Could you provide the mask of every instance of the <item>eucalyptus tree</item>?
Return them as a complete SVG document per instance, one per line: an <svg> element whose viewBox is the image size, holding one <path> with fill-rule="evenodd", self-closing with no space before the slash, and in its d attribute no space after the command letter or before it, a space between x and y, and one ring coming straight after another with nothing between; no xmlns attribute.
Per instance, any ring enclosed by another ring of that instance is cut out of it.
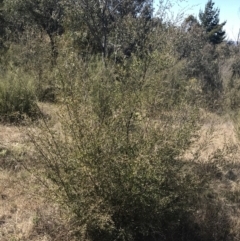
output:
<svg viewBox="0 0 240 241"><path fill-rule="evenodd" d="M121 52L125 55L130 55L132 51L143 43L149 30L150 30L149 25L152 15L153 10L152 5L152 0L97 0L65 0L64 2L69 12L69 20L71 27L74 31L79 32L84 36L80 44L81 44L85 41L86 46L90 45L92 53L101 53L104 60L113 53Z"/></svg>
<svg viewBox="0 0 240 241"><path fill-rule="evenodd" d="M61 3L61 0L4 0L4 12L7 18L9 25L9 29L11 33L23 33L27 26L31 26L35 30L40 31L44 31L48 36L50 41L53 61L57 59L58 52L56 44L56 36L63 34L64 30L63 26L63 22L62 22L64 14L64 10Z"/></svg>
<svg viewBox="0 0 240 241"><path fill-rule="evenodd" d="M31 0L28 8L30 16L35 23L43 30L46 32L49 37L51 45L53 58L56 59L58 52L56 45L55 38L58 35L62 35L64 31L62 23L62 21L64 10L61 4L61 1L57 0L45 0L35 1Z"/></svg>

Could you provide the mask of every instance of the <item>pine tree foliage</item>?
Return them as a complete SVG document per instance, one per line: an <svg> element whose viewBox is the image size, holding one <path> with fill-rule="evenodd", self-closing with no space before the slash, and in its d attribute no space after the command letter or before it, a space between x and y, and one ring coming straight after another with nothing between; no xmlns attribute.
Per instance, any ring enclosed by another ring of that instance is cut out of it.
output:
<svg viewBox="0 0 240 241"><path fill-rule="evenodd" d="M200 10L199 15L200 22L201 26L205 29L207 37L210 43L217 44L221 43L225 38L225 32L223 29L223 28L226 23L226 21L222 23L219 23L219 15L220 11L218 8L214 8L214 4L215 4L212 0L208 0L207 5L206 3L204 12Z"/></svg>

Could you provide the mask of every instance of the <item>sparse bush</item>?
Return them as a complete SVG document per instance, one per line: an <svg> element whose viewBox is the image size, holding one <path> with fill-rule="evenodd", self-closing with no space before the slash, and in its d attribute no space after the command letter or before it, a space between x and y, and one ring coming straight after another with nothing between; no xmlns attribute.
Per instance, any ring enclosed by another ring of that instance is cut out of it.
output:
<svg viewBox="0 0 240 241"><path fill-rule="evenodd" d="M105 69L99 65L95 69L79 67L79 73L76 79L71 79L72 88L68 89L61 117L62 130L53 131L46 125L38 135L30 135L40 155L40 163L48 180L52 181L51 192L70 211L76 235L83 240L144 240L161 239L168 236L178 237L182 225L186 223L195 210L194 200L204 187L204 183L198 177L190 166L186 166L181 158L182 153L190 146L192 134L196 129L196 113L184 104L179 105L170 111L157 109L153 119L147 108L155 103L150 101L153 86L148 86L145 78L141 86L137 85L139 79L134 76L140 74L141 68L133 61L128 67L136 69L121 82L113 79L116 73L112 68Z"/></svg>

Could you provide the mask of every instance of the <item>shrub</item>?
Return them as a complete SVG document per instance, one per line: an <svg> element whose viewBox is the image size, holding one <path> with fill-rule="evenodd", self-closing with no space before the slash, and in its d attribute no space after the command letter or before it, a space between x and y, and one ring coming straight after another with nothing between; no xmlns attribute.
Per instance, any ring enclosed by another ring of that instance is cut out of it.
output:
<svg viewBox="0 0 240 241"><path fill-rule="evenodd" d="M0 84L0 111L1 121L7 121L14 122L22 120L26 117L34 118L37 114L37 107L36 103L35 90L32 80L29 76L23 74L19 72L16 73L8 72L1 77Z"/></svg>
<svg viewBox="0 0 240 241"><path fill-rule="evenodd" d="M190 27L186 23L182 27L182 31L180 31L179 37L175 39L175 54L177 58L184 62L185 67L183 68L183 72L187 79L194 79L198 80L200 86L202 91L202 102L204 106L213 109L218 109L222 99L223 91L223 80L221 72L222 56L220 51L214 45L207 42L201 28L195 23Z"/></svg>
<svg viewBox="0 0 240 241"><path fill-rule="evenodd" d="M94 69L79 67L78 79L71 79L72 91L68 90L61 116L62 130L52 131L46 124L39 135L30 135L40 155L40 163L48 180L53 184L49 186L51 193L69 210L75 232L82 240L149 240L166 236L178 236L181 228L195 210L194 201L204 186L190 166L186 166L182 160L181 156L191 142L192 133L196 130L196 113L183 104L170 111L165 111L156 110L154 119L146 108L155 104L148 99L153 92L148 90L153 86L142 83L140 88L137 84L138 79L133 76L138 74L141 69L134 60L129 67L135 70L122 81L114 80L116 73L112 68L105 69L95 65Z"/></svg>

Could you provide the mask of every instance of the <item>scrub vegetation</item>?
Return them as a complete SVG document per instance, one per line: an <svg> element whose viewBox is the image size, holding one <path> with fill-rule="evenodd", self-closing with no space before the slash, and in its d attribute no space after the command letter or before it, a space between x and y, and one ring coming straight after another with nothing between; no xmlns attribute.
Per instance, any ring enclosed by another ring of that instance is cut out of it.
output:
<svg viewBox="0 0 240 241"><path fill-rule="evenodd" d="M232 241L240 239L239 206L240 191L239 128L240 83L239 46L227 40L223 28L226 23L219 20L219 9L209 0L204 10L200 10L198 19L191 15L185 18L170 19L172 1L159 1L158 11L154 11L152 1L148 0L38 0L0 0L0 7L0 182L0 239L24 241L38 240L59 241L63 240L100 241L169 241L176 240L193 241Z"/></svg>

